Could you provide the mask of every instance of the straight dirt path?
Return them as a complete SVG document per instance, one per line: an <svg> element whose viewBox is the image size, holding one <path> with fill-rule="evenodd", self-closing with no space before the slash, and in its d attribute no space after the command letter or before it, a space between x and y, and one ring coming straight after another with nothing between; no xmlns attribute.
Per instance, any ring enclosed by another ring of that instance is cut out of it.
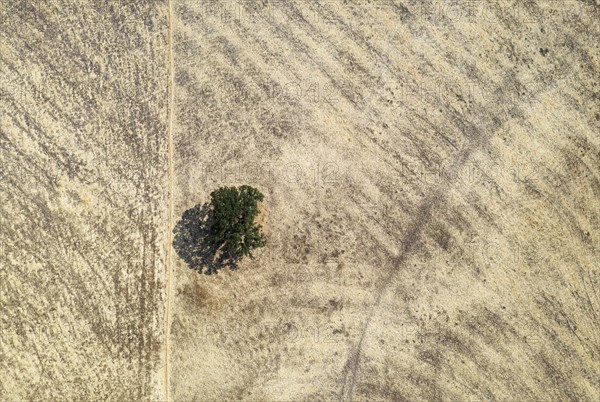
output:
<svg viewBox="0 0 600 402"><path fill-rule="evenodd" d="M166 295L166 306L164 328L165 326L165 362L164 366L165 370L165 387L164 391L165 395L165 401L169 401L169 342L171 311L171 306L173 294L172 289L172 276L173 272L172 265L172 229L174 220L173 217L173 199L174 191L173 180L174 176L173 159L173 118L174 96L174 73L173 50L173 22L172 1L168 0L168 23L169 86L169 100L167 130L168 142L168 189L169 193L168 208L168 235L166 273L166 280L167 284Z"/></svg>

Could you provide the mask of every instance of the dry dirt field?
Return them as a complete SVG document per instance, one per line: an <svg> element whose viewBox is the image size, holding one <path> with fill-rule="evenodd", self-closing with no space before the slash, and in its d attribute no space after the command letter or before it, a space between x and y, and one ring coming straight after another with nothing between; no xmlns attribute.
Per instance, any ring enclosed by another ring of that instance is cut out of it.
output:
<svg viewBox="0 0 600 402"><path fill-rule="evenodd" d="M0 355L0 401L108 400L123 401L160 400L164 392L163 358L168 228L168 83L167 6L140 2L134 7L118 1L1 1L0 57L1 95L0 129L2 177L0 188L1 230Z"/></svg>
<svg viewBox="0 0 600 402"><path fill-rule="evenodd" d="M193 0L3 0L0 4L0 164L0 400L223 401L390 401L509 402L599 401L600 395L600 3L596 0L479 1L353 0L205 1ZM266 194L261 219L269 244L239 268L205 276L187 267L171 246L177 221L221 185L253 185Z"/></svg>

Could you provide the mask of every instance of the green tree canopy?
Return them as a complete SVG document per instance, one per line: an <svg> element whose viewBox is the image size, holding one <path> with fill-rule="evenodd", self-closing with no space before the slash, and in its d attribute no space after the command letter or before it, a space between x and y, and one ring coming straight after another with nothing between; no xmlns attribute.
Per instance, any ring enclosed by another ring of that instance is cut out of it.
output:
<svg viewBox="0 0 600 402"><path fill-rule="evenodd" d="M211 205L213 217L207 240L213 247L217 248L230 259L237 260L245 256L253 258L252 250L265 245L267 240L261 230L261 226L253 221L259 215L258 202L263 200L264 195L251 186L243 185L239 187L223 187L211 192Z"/></svg>

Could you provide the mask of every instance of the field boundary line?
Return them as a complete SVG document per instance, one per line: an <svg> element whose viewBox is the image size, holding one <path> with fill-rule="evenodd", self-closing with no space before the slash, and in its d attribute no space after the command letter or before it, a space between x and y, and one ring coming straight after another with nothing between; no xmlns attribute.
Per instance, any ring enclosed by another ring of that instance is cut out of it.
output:
<svg viewBox="0 0 600 402"><path fill-rule="evenodd" d="M173 21L172 0L167 0L168 48L169 72L168 97L167 136L168 160L168 191L169 195L168 204L168 239L167 243L166 280L167 284L166 295L166 303L164 323L165 334L164 377L164 386L165 402L170 401L169 362L169 344L171 311L171 307L173 295L172 286L173 265L172 252L172 230L174 219L174 177L173 156L174 152L173 139L173 120L174 98L174 71L173 48Z"/></svg>

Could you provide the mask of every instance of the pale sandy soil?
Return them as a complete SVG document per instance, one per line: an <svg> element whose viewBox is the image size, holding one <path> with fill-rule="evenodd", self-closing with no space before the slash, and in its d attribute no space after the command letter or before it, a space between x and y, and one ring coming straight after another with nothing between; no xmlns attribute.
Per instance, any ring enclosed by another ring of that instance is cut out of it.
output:
<svg viewBox="0 0 600 402"><path fill-rule="evenodd" d="M2 1L0 70L2 105L0 126L2 161L0 242L4 248L1 263L0 321L2 332L0 347L0 401L100 400L159 400L164 393L163 359L167 231L167 80L166 8L162 6L124 6L125 2L68 1Z"/></svg>
<svg viewBox="0 0 600 402"><path fill-rule="evenodd" d="M245 2L244 9L230 2L167 0L105 5L96 2L58 1L27 9L25 1L2 7L2 94L1 141L3 172L0 188L2 266L0 316L4 337L0 346L0 400L341 401L597 401L600 397L599 275L600 245L600 7L597 2L562 1L467 3L396 1ZM209 200L209 193L221 185L252 184L265 194L261 219L270 242L237 270L207 276L191 270L170 248L171 230L184 211Z"/></svg>

